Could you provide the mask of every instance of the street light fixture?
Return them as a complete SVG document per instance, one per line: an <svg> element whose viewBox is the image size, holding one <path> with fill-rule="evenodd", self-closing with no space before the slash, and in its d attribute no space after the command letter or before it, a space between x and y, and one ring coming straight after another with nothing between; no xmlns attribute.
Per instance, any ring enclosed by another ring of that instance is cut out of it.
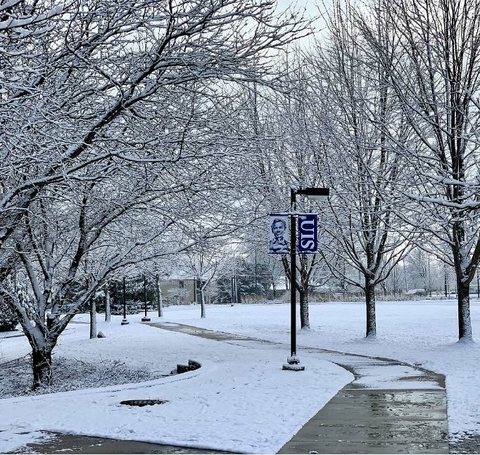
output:
<svg viewBox="0 0 480 455"><path fill-rule="evenodd" d="M292 187L291 192L291 203L293 206L296 202L296 194L305 195L308 199L313 200L319 202L324 202L328 200L329 194L329 188L307 188L295 190Z"/></svg>
<svg viewBox="0 0 480 455"><path fill-rule="evenodd" d="M290 270L290 281L291 295L290 299L291 307L291 355L287 359L287 363L282 366L284 370L302 371L306 368L300 364L300 361L296 354L296 259L297 249L296 244L297 240L296 225L295 221L297 216L296 209L296 194L305 196L309 199L320 202L328 200L329 194L329 188L307 188L299 189L291 188L290 209Z"/></svg>

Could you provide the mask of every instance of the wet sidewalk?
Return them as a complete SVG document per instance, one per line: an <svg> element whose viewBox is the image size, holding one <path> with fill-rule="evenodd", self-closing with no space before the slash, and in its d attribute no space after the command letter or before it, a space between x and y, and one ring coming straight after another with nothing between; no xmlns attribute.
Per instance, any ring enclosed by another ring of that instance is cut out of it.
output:
<svg viewBox="0 0 480 455"><path fill-rule="evenodd" d="M449 453L447 415L447 403L444 376L416 366L390 359L357 355L313 348L301 348L302 354L313 356L336 363L352 372L356 379L339 391L335 397L311 419L302 428L278 453L328 453L332 454L343 453ZM174 323L151 323L155 327L224 342L250 346L254 343L276 345L280 348L289 350L283 344L263 340Z"/></svg>
<svg viewBox="0 0 480 455"><path fill-rule="evenodd" d="M36 443L28 443L25 450L12 453L45 453L49 454L58 453L83 454L190 454L194 453L201 454L217 454L228 453L218 451L206 450L144 442L132 440L119 440L107 438L77 435L49 432L43 432L46 440Z"/></svg>
<svg viewBox="0 0 480 455"><path fill-rule="evenodd" d="M445 395L442 391L428 390L373 390L344 388L317 414L281 449L279 453L398 453L449 453L447 428Z"/></svg>

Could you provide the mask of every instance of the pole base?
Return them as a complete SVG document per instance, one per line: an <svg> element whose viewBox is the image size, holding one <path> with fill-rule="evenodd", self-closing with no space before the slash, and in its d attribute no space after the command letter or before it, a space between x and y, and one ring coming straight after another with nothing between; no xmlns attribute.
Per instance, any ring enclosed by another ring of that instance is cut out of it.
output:
<svg viewBox="0 0 480 455"><path fill-rule="evenodd" d="M124 319L121 321L121 325L128 325L129 323L130 322L126 319Z"/></svg>
<svg viewBox="0 0 480 455"><path fill-rule="evenodd" d="M298 364L290 364L286 363L288 364L283 364L282 369L282 370L299 371L303 371L305 370L305 366Z"/></svg>
<svg viewBox="0 0 480 455"><path fill-rule="evenodd" d="M297 371L303 371L305 370L305 366L301 365L300 360L295 354L287 358L287 363L282 365L282 369L284 370Z"/></svg>
<svg viewBox="0 0 480 455"><path fill-rule="evenodd" d="M142 317L141 321L144 322L149 322L152 320L148 317Z"/></svg>

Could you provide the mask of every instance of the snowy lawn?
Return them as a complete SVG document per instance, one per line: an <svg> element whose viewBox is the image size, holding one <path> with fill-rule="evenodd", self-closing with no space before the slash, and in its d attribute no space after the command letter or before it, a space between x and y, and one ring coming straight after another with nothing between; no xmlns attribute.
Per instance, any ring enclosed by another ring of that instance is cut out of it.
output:
<svg viewBox="0 0 480 455"><path fill-rule="evenodd" d="M32 442L36 430L47 430L195 447L254 453L272 453L279 449L342 387L353 379L352 375L336 365L312 358L307 371L302 374L282 371L281 367L287 355L283 350L261 346L255 349L168 332L140 324L141 315L129 316L130 324L122 327L118 316L110 324L100 323L99 327L107 338L90 340L88 324L72 324L60 340L54 355L83 362L96 362L100 364L116 359L136 369L148 369L158 375L167 374L179 363L185 363L190 359L199 361L203 367L195 371L141 383L0 400L0 452L11 451L28 442ZM5 353L12 351L21 356L28 351L23 338L1 338L0 345ZM167 404L145 407L132 407L121 405L121 401L131 399L154 399L167 400ZM84 315L77 317L77 321L88 319ZM192 316L197 308L192 307Z"/></svg>
<svg viewBox="0 0 480 455"><path fill-rule="evenodd" d="M281 366L289 352L289 304L217 306L207 306L207 317L201 320L199 306L165 308L163 319L150 314L152 321L175 322L283 342L283 348L260 345L238 346L161 330L140 324L141 315L129 315L130 325L120 326L120 315L109 323L99 322L98 329L107 334L105 339L89 339L88 315L79 315L59 340L55 355L81 362L105 364L116 361L158 376L168 374L176 365L191 359L199 361L203 366L200 370L147 382L35 396L0 399L0 452L6 452L33 440L35 430L48 430L252 453L274 453L342 387L354 378L336 365L302 354L302 345L392 358L418 364L447 376L450 437L463 432L480 433L480 387L476 370L480 360L479 344L457 344L456 305L454 301L423 301L419 302L377 302L377 340L364 340L365 306L360 303L332 303L310 304L311 329L298 332L298 353L307 371L300 373L282 371ZM0 334L0 364L28 353L28 345L23 337L10 337L11 334ZM168 400L167 404L137 408L120 405L121 400L143 398ZM480 302L472 300L473 336L480 330Z"/></svg>
<svg viewBox="0 0 480 455"><path fill-rule="evenodd" d="M421 365L425 368L446 375L448 399L449 429L452 438L463 432L480 434L480 375L478 369L480 362L480 343L458 343L457 306L454 300L426 300L402 302L377 302L377 336L375 340L365 340L365 305L361 303L319 303L310 305L310 315L311 329L299 331L297 342L299 346L298 353L303 363L310 367L301 354L301 346L317 347L345 352L385 357ZM173 307L166 310L166 320L288 343L289 304L273 305L237 305L233 307L207 307L206 319L199 319L199 309L195 312L191 308ZM471 299L471 310L474 338L480 339L480 302L476 299Z"/></svg>

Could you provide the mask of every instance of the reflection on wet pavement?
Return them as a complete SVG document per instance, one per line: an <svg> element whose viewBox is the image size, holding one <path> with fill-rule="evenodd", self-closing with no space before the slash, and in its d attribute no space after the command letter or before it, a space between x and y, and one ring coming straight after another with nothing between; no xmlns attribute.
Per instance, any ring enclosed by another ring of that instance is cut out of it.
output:
<svg viewBox="0 0 480 455"><path fill-rule="evenodd" d="M308 453L313 451L317 453L449 453L448 442L448 431L446 417L446 396L441 390L384 390L350 389L343 389L283 447L279 453Z"/></svg>

